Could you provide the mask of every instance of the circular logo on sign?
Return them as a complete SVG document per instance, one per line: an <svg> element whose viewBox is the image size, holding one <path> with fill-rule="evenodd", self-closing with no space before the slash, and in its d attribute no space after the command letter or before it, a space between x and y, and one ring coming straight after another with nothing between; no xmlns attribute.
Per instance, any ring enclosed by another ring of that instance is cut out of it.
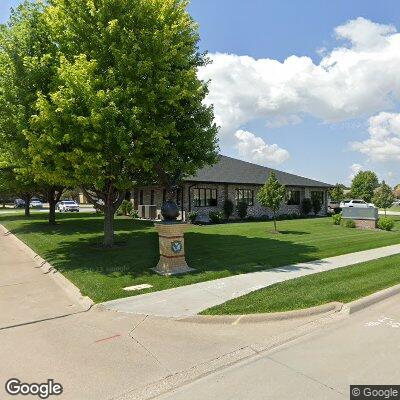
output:
<svg viewBox="0 0 400 400"><path fill-rule="evenodd" d="M182 247L182 242L180 241L175 241L171 243L171 248L174 253L178 253L182 251L183 245Z"/></svg>

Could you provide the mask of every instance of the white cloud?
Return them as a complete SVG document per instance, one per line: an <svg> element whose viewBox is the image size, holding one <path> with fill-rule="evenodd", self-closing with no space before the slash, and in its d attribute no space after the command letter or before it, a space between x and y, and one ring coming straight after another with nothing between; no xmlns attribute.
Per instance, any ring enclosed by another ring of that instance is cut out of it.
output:
<svg viewBox="0 0 400 400"><path fill-rule="evenodd" d="M277 144L268 145L262 138L257 136L250 132L242 130L238 130L235 134L236 142L236 146L239 155L242 159L264 165L271 163L279 164L288 159L289 155L288 151L279 147Z"/></svg>
<svg viewBox="0 0 400 400"><path fill-rule="evenodd" d="M247 56L217 53L209 55L213 62L199 70L200 79L211 80L207 102L214 104L216 121L221 127L221 145L232 144L234 140L234 132L250 121L261 120L273 125L278 121L289 123L305 114L313 116L327 122L340 121L372 114L391 107L394 103L400 100L400 36L392 25L377 24L361 17L335 28L336 38L347 41L331 51L324 50L324 56L319 63L314 63L311 58L292 55L282 62L272 59L257 59Z"/></svg>
<svg viewBox="0 0 400 400"><path fill-rule="evenodd" d="M400 113L394 113L382 112L370 118L369 119L369 126L368 130L370 137L364 141L351 143L352 149L360 152L368 156L370 160L383 162L390 161L400 161Z"/></svg>
<svg viewBox="0 0 400 400"><path fill-rule="evenodd" d="M352 181L355 176L359 172L363 170L363 166L357 163L355 163L350 166L350 168L351 172L349 176L349 181Z"/></svg>

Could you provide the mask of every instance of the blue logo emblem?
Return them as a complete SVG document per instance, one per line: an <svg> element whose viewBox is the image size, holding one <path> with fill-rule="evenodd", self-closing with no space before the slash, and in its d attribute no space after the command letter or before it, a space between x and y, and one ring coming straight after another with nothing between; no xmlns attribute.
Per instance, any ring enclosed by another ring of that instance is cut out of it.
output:
<svg viewBox="0 0 400 400"><path fill-rule="evenodd" d="M174 253L178 253L182 251L183 247L182 242L180 241L173 241L171 244L171 248Z"/></svg>

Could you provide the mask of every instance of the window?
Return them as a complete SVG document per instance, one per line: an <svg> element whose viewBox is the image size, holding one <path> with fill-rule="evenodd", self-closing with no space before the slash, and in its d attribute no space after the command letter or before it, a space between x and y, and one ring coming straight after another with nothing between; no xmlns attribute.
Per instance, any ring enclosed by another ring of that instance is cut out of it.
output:
<svg viewBox="0 0 400 400"><path fill-rule="evenodd" d="M254 204L254 191L250 189L236 189L236 204L240 203L238 202L243 202L247 203L248 206L253 206Z"/></svg>
<svg viewBox="0 0 400 400"><path fill-rule="evenodd" d="M198 188L194 188L193 191L193 204L196 208L197 207L217 206L218 201L217 200L217 189Z"/></svg>
<svg viewBox="0 0 400 400"><path fill-rule="evenodd" d="M311 197L312 199L317 198L318 198L321 204L325 203L324 202L324 192L322 191L311 191Z"/></svg>
<svg viewBox="0 0 400 400"><path fill-rule="evenodd" d="M143 194L143 190L140 190L139 195L139 204L142 205L143 205L143 196L144 198Z"/></svg>
<svg viewBox="0 0 400 400"><path fill-rule="evenodd" d="M179 207L180 206L182 205L182 190L181 188L177 188L176 195L176 203Z"/></svg>
<svg viewBox="0 0 400 400"><path fill-rule="evenodd" d="M154 190L151 190L150 203L152 205L154 205Z"/></svg>
<svg viewBox="0 0 400 400"><path fill-rule="evenodd" d="M287 193L287 205L300 205L300 191L298 190L288 190Z"/></svg>

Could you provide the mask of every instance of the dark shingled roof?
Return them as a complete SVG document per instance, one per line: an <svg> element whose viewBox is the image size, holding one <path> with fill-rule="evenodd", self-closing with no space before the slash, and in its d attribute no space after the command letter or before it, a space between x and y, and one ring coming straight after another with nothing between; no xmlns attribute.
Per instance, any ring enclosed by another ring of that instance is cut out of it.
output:
<svg viewBox="0 0 400 400"><path fill-rule="evenodd" d="M185 181L196 182L228 183L239 184L252 184L261 185L265 183L271 171L275 172L276 177L280 183L286 186L319 187L329 188L333 185L291 174L277 170L247 162L221 155L218 162L212 166L207 166L199 170L195 176L185 178Z"/></svg>

